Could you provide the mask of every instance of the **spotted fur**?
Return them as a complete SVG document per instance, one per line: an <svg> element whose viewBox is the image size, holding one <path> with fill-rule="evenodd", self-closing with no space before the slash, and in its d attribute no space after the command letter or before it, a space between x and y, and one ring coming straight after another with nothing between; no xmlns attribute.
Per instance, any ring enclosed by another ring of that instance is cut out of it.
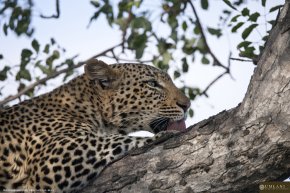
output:
<svg viewBox="0 0 290 193"><path fill-rule="evenodd" d="M89 60L85 67L85 73L51 92L21 103L0 111L0 191L19 190L52 190L56 192L72 192L82 188L102 171L105 166L131 149L138 147L150 142L154 139L129 136L127 134L135 131L144 130L156 133L165 130L170 122L184 119L186 111L190 104L189 99L176 88L167 74L151 66L139 64L120 64L108 65L101 61L95 60Z"/></svg>

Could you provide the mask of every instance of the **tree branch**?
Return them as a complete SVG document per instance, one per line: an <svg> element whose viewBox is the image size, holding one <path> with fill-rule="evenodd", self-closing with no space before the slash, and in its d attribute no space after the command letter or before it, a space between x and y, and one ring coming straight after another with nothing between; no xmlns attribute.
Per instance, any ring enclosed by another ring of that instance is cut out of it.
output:
<svg viewBox="0 0 290 193"><path fill-rule="evenodd" d="M75 66L63 69L55 72L33 83L26 87L16 94L11 96L6 97L4 100L0 101L0 107L8 103L9 102L14 100L18 98L29 91L30 90L41 84L45 83L45 82L58 76L68 71L68 70L75 69L80 67L86 63L86 61L84 61L76 64ZM93 58L97 58L98 57L103 56L107 53L122 45L123 43L123 42L121 43L116 45L95 55L88 59L89 60Z"/></svg>

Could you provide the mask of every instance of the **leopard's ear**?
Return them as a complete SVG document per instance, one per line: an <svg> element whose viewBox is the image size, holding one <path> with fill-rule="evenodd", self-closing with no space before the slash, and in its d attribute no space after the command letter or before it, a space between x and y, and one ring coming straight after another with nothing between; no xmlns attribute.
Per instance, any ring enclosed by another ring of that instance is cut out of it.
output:
<svg viewBox="0 0 290 193"><path fill-rule="evenodd" d="M119 73L112 69L109 65L102 61L95 59L91 59L87 61L85 67L85 73L90 80L94 80L98 81L101 85L102 87L106 87L111 88L115 86L117 81L120 77L120 73Z"/></svg>

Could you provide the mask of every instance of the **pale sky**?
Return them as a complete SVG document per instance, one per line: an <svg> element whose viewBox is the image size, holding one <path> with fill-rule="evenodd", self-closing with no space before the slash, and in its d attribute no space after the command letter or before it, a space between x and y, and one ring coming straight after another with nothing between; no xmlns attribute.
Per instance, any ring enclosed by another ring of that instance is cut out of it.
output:
<svg viewBox="0 0 290 193"><path fill-rule="evenodd" d="M115 29L111 29L103 19L92 23L88 29L87 26L88 22L95 9L89 3L89 1L78 1L60 0L61 15L60 19L43 20L38 17L40 12L50 15L55 12L54 1L38 0L34 16L33 24L36 28L34 36L42 45L46 44L52 36L62 47L67 49L67 56L80 55L79 60L85 60L94 55L106 49L119 43L121 40L120 32ZM255 66L251 63L247 63L232 61L231 73L235 80L233 80L227 75L217 82L208 92L209 98L203 96L192 102L192 106L195 112L194 118L186 120L188 126L216 114L221 111L235 107L241 102L245 94L252 74ZM3 37L3 33L1 30L0 37L0 53L3 53L5 57L5 64L15 65L19 60L21 48L30 47L32 40L24 37L15 37L15 35L8 35L8 37ZM193 86L198 86L202 89L206 87L214 78L223 71L217 67L205 66L196 62L190 66L190 72L184 78L187 84ZM212 50L221 62L227 65L228 54L231 49L234 57L239 57L236 48L237 42L241 41L240 34L227 35L220 39L212 37L208 38L208 41ZM222 7L228 7L220 0L210 1L210 6L209 11L205 12L201 10L197 10L203 24L210 24L214 27L217 22ZM9 86L6 87L5 94L15 94L15 83L13 86L13 80L9 80ZM284 0L267 1L267 10L274 4L276 5L283 4ZM262 27L260 32L253 33L252 39L261 40L259 33L264 33L265 29ZM255 1L251 1L247 6L251 9L255 9L260 4ZM49 87L45 90L40 93L46 92L51 90L61 83L49 83ZM115 63L114 59L100 58L107 63ZM267 15L267 18L275 19L275 14ZM262 8L258 12L263 15L266 11ZM201 7L196 4L201 1L194 1L197 7ZM5 85L0 81L0 88ZM0 66L0 69L4 68Z"/></svg>

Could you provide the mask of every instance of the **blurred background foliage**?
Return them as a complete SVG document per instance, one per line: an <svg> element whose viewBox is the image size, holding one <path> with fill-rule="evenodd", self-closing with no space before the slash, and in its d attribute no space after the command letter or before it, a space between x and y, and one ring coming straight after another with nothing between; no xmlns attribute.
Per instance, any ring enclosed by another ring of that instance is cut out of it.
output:
<svg viewBox="0 0 290 193"><path fill-rule="evenodd" d="M88 25L98 21L100 17L105 17L108 25L120 31L120 43L92 57L107 57L112 58L119 62L133 62L152 63L157 67L166 71L171 70L175 80L180 80L182 85L181 89L192 100L201 95L207 96L208 89L223 76L227 75L231 76L230 64L232 60L250 61L256 63L267 39L271 26L275 25L275 20L267 20L267 14L274 12L278 14L282 5L277 5L266 10L266 14L262 14L247 6L247 0L222 0L226 7L222 10L216 10L220 13L219 22L214 26L209 26L201 21L198 14L199 10L207 11L212 1L206 0L160 0L160 6L148 6L148 0L92 0L84 3L89 3L93 6L95 11L91 13L81 12L81 14L92 14ZM33 21L34 17L41 17L44 23L46 19L59 19L61 15L60 0L53 1L55 8L55 13L51 15L35 14L35 2L31 0L1 0L0 5L0 36L6 36L11 33L31 39L31 46L22 50L19 63L13 66L3 63L4 55L0 53L0 95L4 96L0 101L0 106L9 105L10 101L21 100L35 96L40 87L45 87L47 82L63 74L63 82L73 75L76 69L84 64L84 61L78 61L78 55L66 58L66 48L61 47L52 36L50 42L39 42L34 35L35 27ZM212 65L220 68L224 71L210 83L204 90L194 87L190 87L183 82L182 77L195 62L204 65ZM226 29L232 33L240 33L242 41L235 46L239 52L239 58L232 58L231 53L228 54L228 64L221 63L208 44L208 36L219 38L226 35ZM7 86L6 81L12 79L17 82L18 87L15 91L15 95L5 96L2 92L3 88ZM251 33L261 25L265 25L265 31L261 33L261 39L251 39ZM259 6L266 7L266 0L257 1ZM167 28L170 33L160 33L160 28ZM190 108L189 115L193 116L194 112ZM129 54L134 56L132 60L127 58ZM182 65L172 65L177 63Z"/></svg>

